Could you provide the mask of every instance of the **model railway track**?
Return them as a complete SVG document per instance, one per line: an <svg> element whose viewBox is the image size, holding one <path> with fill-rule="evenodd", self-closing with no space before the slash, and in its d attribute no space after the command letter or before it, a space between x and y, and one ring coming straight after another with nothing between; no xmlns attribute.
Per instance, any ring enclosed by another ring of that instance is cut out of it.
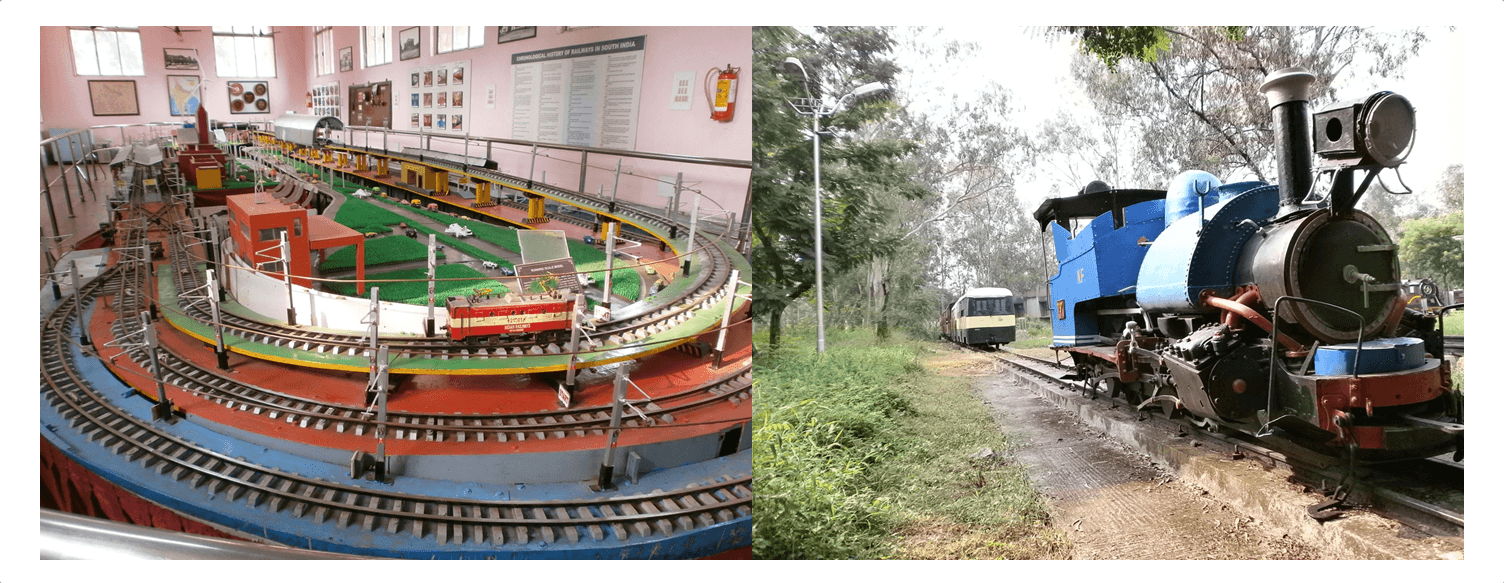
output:
<svg viewBox="0 0 1504 583"><path fill-rule="evenodd" d="M702 236L696 237L705 244L700 248L710 260L708 268L700 270L688 291L679 297L665 302L643 314L599 324L582 342L582 353L629 344L667 330L691 318L700 310L713 308L726 296L731 267L730 258L713 242ZM222 311L220 319L227 333L253 342L323 353L368 357L369 339L363 336L314 331L246 318ZM470 345L443 338L383 337L380 341L401 358L480 359L550 354L569 354L567 348L556 343L541 343L535 340L496 342L490 344ZM175 230L169 237L174 281L179 292L178 310L206 324L213 320L203 304L191 304L183 298L182 292L203 287L205 280L180 233Z"/></svg>
<svg viewBox="0 0 1504 583"><path fill-rule="evenodd" d="M297 475L211 450L177 436L116 406L78 373L68 332L77 323L76 302L87 304L101 293L121 288L130 271L115 266L61 302L41 323L41 391L46 406L53 407L77 434L163 477L213 496L321 524L332 520L339 528L402 533L421 540L431 536L437 545L521 545L533 543L568 544L612 538L628 542L661 534L665 536L733 521L751 515L751 476L722 476L719 480L693 484L673 491L602 499L532 501L504 501L433 497L381 491Z"/></svg>
<svg viewBox="0 0 1504 583"><path fill-rule="evenodd" d="M320 401L245 384L187 361L168 349L158 349L163 382L225 407L304 427L362 436L375 434L377 424L373 410L367 407ZM386 426L396 439L435 442L498 442L552 439L604 434L610 427L610 406L576 408L564 411L505 414L453 414L401 411L389 411ZM733 375L710 384L651 399L640 399L627 401L639 414L624 418L623 426L633 428L673 424L678 415L726 401L739 402L750 398L750 365ZM130 358L145 369L149 365L147 350L130 351Z"/></svg>
<svg viewBox="0 0 1504 583"><path fill-rule="evenodd" d="M1445 504L1428 501L1422 497L1445 498L1454 493L1460 496L1462 488L1462 464L1446 458L1429 458L1423 460L1367 466L1363 468L1362 487L1372 507L1411 527L1447 535L1460 535L1464 526L1463 511ZM1223 434L1204 430L1190 423L1176 421L1157 414L1145 417L1141 413L1139 421L1176 435L1190 435L1229 457L1251 456L1267 466L1288 469L1300 479L1318 488L1341 483L1345 468L1328 458L1277 451L1238 434ZM1048 360L1006 349L993 357L1005 366L1018 369L1054 385L1106 400L1109 407L1123 407L1131 411L1136 405L1061 379L1060 375L1073 371L1071 367Z"/></svg>

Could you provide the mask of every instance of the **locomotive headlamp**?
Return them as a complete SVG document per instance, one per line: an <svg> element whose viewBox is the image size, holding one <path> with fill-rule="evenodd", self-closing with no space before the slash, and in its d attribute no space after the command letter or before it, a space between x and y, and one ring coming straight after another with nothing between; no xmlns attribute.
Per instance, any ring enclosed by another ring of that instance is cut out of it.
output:
<svg viewBox="0 0 1504 583"><path fill-rule="evenodd" d="M1387 167L1395 167L1402 163L1411 151L1416 127L1414 108L1405 97L1385 91L1373 94L1364 100L1338 104L1313 115L1314 150L1323 159L1343 165L1377 165Z"/></svg>

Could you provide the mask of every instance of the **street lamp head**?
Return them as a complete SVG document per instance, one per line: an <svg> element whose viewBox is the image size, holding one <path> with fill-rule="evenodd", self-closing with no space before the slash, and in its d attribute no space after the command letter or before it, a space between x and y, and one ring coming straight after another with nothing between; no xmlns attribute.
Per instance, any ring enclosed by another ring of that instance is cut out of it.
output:
<svg viewBox="0 0 1504 583"><path fill-rule="evenodd" d="M883 83L877 82L871 82L857 88L851 92L850 97L854 100L860 100L880 94L888 91L889 87Z"/></svg>
<svg viewBox="0 0 1504 583"><path fill-rule="evenodd" d="M783 68L786 75L797 80L802 81L806 80L806 74L801 61L794 57L787 57L783 63Z"/></svg>

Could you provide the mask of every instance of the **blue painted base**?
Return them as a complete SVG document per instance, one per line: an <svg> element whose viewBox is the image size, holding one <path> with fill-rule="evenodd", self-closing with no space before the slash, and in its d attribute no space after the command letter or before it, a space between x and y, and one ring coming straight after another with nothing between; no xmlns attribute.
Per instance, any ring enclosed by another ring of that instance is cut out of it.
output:
<svg viewBox="0 0 1504 583"><path fill-rule="evenodd" d="M521 558L573 559L636 558L694 558L712 555L751 544L751 519L749 515L724 524L670 536L658 534L621 543L610 536L601 541L513 544L438 543L431 533L419 540L407 533L369 532L357 526L339 528L333 520L318 525L308 518L295 518L287 511L275 513L208 492L206 488L196 489L121 457L73 432L57 411L44 401L41 407L41 434L69 457L113 483L141 497L188 516L250 538L272 541L290 546L335 552L398 558L502 559ZM502 485L397 477L391 485L349 480L347 466L307 458L227 436L190 422L180 421L170 426L178 436L231 456L243 457L260 465L340 483L355 483L372 490L491 500L573 500L647 493L655 489L672 490L690 483L704 483L722 475L748 474L751 470L750 449L725 457L642 475L637 484L621 484L618 490L603 495L591 492L585 483L525 484ZM114 377L99 359L83 354L75 345L72 354L80 374L117 405L139 419L150 419L150 403Z"/></svg>

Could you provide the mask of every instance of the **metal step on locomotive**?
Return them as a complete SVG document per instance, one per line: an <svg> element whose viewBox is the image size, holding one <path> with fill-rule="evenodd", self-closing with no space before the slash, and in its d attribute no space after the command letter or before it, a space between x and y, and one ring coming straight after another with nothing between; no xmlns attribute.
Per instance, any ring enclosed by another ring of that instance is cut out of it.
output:
<svg viewBox="0 0 1504 583"><path fill-rule="evenodd" d="M1071 355L1077 379L1149 409L1183 417L1204 428L1236 430L1356 463L1432 456L1452 451L1462 459L1462 394L1453 390L1436 315L1405 309L1396 243L1376 220L1354 206L1383 170L1400 166L1412 149L1416 126L1413 106L1403 96L1382 91L1357 101L1334 104L1312 115L1309 100L1316 77L1301 67L1272 72L1262 86L1274 119L1279 185L1243 181L1226 185L1210 174L1193 170L1177 176L1165 191L1114 189L1095 181L1076 196L1046 200L1034 214L1042 229L1051 229L1060 268L1052 280L1054 347Z"/></svg>

